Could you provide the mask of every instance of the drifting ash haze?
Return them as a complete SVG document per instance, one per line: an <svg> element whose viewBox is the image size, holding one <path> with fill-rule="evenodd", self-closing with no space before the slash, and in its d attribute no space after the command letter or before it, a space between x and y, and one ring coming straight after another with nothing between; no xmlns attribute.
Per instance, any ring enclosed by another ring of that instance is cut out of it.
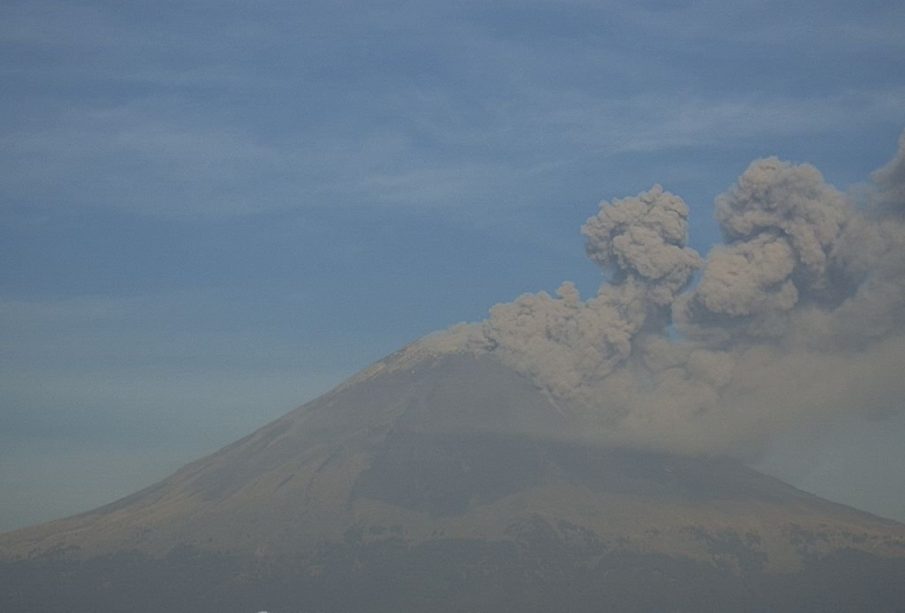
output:
<svg viewBox="0 0 905 613"><path fill-rule="evenodd" d="M480 328L461 328L456 334L469 336L470 346L498 353L504 361L542 386L570 418L575 432L614 445L697 454L748 456L772 433L798 425L827 420L845 413L880 414L902 410L905 391L905 198L905 134L895 159L872 175L872 183L855 198L837 191L812 165L788 163L772 157L754 161L733 186L716 200L716 214L725 240L704 258L686 245L688 209L682 199L657 186L634 197L604 203L582 228L588 256L601 267L606 279L596 296L583 301L572 283L565 282L553 297L544 292L520 296L514 303L496 305Z"/></svg>

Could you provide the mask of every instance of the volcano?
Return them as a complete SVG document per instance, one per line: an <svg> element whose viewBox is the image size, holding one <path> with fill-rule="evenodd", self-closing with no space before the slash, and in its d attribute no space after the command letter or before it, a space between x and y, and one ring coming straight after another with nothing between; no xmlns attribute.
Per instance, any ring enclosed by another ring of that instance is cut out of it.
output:
<svg viewBox="0 0 905 613"><path fill-rule="evenodd" d="M728 458L691 456L603 445L563 428L568 412L529 378L508 366L491 351L445 350L421 341L381 361L330 392L144 490L92 512L0 535L0 610L5 612L190 611L195 612L398 611L901 611L905 604L905 526L813 496Z"/></svg>

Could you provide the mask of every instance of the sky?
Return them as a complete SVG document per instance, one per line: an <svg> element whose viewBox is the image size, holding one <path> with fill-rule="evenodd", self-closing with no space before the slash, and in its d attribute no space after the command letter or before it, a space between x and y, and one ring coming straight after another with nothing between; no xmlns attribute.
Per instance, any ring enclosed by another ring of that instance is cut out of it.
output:
<svg viewBox="0 0 905 613"><path fill-rule="evenodd" d="M430 331L486 317L489 307L528 291L553 290L566 278L593 294L601 272L586 259L579 229L601 201L634 195L659 182L689 205L690 244L702 253L720 239L712 204L756 158L770 155L815 165L837 188L854 189L894 155L905 120L905 6L900 2L533 2L68 2L7 0L0 7L0 444L0 531L83 511L132 492L330 389L352 373ZM775 441L760 467L822 495L905 521L905 418L840 423Z"/></svg>

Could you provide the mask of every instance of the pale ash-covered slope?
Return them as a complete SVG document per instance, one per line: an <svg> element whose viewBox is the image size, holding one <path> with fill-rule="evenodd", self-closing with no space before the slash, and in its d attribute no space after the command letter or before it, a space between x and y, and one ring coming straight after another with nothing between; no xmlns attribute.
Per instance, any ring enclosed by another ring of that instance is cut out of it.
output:
<svg viewBox="0 0 905 613"><path fill-rule="evenodd" d="M564 542L592 540L620 550L671 555L743 566L753 560L766 569L798 568L803 558L845 548L885 556L905 556L905 526L817 498L727 459L706 459L599 447L568 434L562 410L529 380L501 363L492 352L460 350L451 352L415 345L373 366L344 385L212 455L191 464L156 485L95 511L0 536L0 557L8 559L36 558L51 553L84 558L130 550L158 556L179 546L265 558L303 554L333 543L403 542L412 545L450 539L517 541L522 530L549 525Z"/></svg>

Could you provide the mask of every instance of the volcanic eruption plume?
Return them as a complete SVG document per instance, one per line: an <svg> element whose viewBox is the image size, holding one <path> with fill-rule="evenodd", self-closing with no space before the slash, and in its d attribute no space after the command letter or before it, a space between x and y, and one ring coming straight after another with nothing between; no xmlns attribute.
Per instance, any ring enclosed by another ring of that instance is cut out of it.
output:
<svg viewBox="0 0 905 613"><path fill-rule="evenodd" d="M472 345L493 351L545 390L569 418L571 432L611 444L688 453L747 455L775 431L799 424L828 419L845 412L883 413L903 408L905 348L905 134L895 159L873 174L871 184L856 195L846 195L827 183L816 167L767 158L754 161L731 188L716 199L716 216L725 240L703 259L687 245L688 208L681 198L656 186L634 197L607 202L582 226L588 257L600 266L606 278L596 295L583 301L573 283L565 282L553 297L545 292L523 295L512 303L496 305L480 328L467 327Z"/></svg>
<svg viewBox="0 0 905 613"><path fill-rule="evenodd" d="M321 611L789 611L898 611L905 600L905 526L809 494L743 465L771 435L789 427L829 422L839 416L900 410L905 382L905 139L896 160L874 174L871 185L850 196L829 185L815 168L769 158L755 161L715 205L725 241L703 258L687 245L688 209L682 199L657 186L636 196L604 203L583 227L588 256L601 267L605 279L596 295L583 300L573 283L494 307L487 320L426 337L377 362L333 390L140 492L80 515L0 536L0 610L17 612L182 611L316 610Z"/></svg>

